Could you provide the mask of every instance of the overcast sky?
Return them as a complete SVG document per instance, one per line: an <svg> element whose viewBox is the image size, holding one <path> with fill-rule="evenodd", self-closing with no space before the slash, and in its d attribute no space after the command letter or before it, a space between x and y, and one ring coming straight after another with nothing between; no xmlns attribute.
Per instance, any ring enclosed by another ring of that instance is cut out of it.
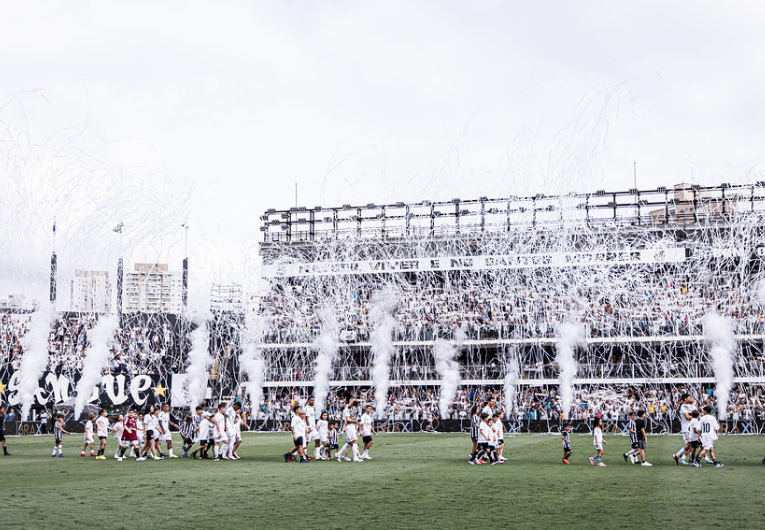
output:
<svg viewBox="0 0 765 530"><path fill-rule="evenodd" d="M705 184L760 181L765 143L765 35L763 2L423 2L248 1L0 2L0 118L10 132L3 135L0 191L5 195L0 261L10 294L23 277L41 285L51 244L50 225L56 215L63 275L78 267L107 268L127 248L130 261L167 261L179 269L183 246L183 223L188 221L190 255L200 280L251 284L257 276L258 217L268 208L293 207L296 182L299 204L310 207L530 193L631 187L635 159L640 189L686 181ZM124 221L126 243L104 242L118 221ZM40 263L40 275L25 272ZM57 191L41 191L51 183Z"/></svg>

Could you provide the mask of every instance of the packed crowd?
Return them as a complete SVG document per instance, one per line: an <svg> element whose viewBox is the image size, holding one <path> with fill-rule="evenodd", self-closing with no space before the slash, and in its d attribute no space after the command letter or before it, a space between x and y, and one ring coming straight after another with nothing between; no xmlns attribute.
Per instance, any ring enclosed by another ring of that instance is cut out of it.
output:
<svg viewBox="0 0 765 530"><path fill-rule="evenodd" d="M692 335L701 333L701 318L711 310L734 318L737 334L765 334L765 321L762 306L752 298L753 287L749 278L725 276L709 282L695 283L679 281L669 276L648 273L625 279L623 285L580 288L573 297L571 288L542 280L530 284L521 282L510 285L486 285L479 283L480 278L461 286L422 288L403 286L394 312L397 324L393 339L400 341L429 341L439 338L453 338L459 328L469 340L551 338L555 336L557 325L572 314L581 314L590 337ZM267 343L311 343L320 332L320 314L325 286L306 283L287 290L275 291L262 299L261 311L271 322L264 338ZM331 299L337 315L341 315L341 338L348 342L364 342L369 340L371 331L369 319L373 293L379 285L348 287L350 295Z"/></svg>
<svg viewBox="0 0 765 530"><path fill-rule="evenodd" d="M717 415L717 403L712 388L699 385L653 386L626 386L585 385L576 388L568 420L587 420L601 415L610 428L616 428L616 422L629 420L629 411L645 409L650 420L667 423L677 418L677 405L681 396L686 393L691 394L700 406L712 406ZM475 402L492 400L504 407L504 394L501 387L476 387L466 386L459 389L454 402L449 408L445 418L440 417L438 387L412 386L392 389L381 419L397 422L421 421L435 429L437 420L469 420L471 407ZM520 387L513 399L513 405L506 418L510 422L535 420L557 422L561 420L561 402L557 386ZM728 407L729 418L734 421L765 420L765 386L761 385L736 386L731 392ZM303 402L308 398L304 389L272 391L264 397L257 411L250 413L253 419L283 422L290 421L293 404ZM325 406L330 420L340 421L346 401L346 390L331 390ZM374 389L360 389L357 394L360 402L375 403Z"/></svg>
<svg viewBox="0 0 765 530"><path fill-rule="evenodd" d="M134 323L116 330L110 348L110 353L106 371L111 373L140 374L152 373L162 370L172 372L177 371L178 352L176 347L176 334L167 320L150 322L137 319ZM51 327L48 342L49 359L47 369L60 374L72 375L81 371L86 349L91 343L93 329L97 321L93 314L85 314L74 316L60 314ZM23 353L22 339L29 330L31 323L31 315L1 314L0 319L0 373L6 368L17 370L20 366Z"/></svg>

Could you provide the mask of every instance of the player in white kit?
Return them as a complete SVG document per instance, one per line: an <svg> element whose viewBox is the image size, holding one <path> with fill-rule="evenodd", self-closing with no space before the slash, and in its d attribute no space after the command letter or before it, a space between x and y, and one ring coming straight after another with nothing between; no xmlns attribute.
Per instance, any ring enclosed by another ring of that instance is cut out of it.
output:
<svg viewBox="0 0 765 530"><path fill-rule="evenodd" d="M711 456L714 467L724 467L716 458L714 448L714 444L718 437L718 432L720 428L720 424L712 414L712 407L708 405L703 408L704 415L699 420L701 434L700 438L702 449L696 458L697 467L701 466L700 459L708 453Z"/></svg>
<svg viewBox="0 0 765 530"><path fill-rule="evenodd" d="M221 402L218 407L218 413L215 414L213 424L214 422L214 436L215 434L214 457L215 461L228 460L227 451L229 439L226 430L226 420L225 416L226 404Z"/></svg>
<svg viewBox="0 0 765 530"><path fill-rule="evenodd" d="M362 459L366 460L370 460L372 459L368 452L374 442L373 441L372 436L377 434L374 428L373 421L372 405L366 405L364 414L362 414L361 419L362 440L364 444L364 450L361 456Z"/></svg>
<svg viewBox="0 0 765 530"><path fill-rule="evenodd" d="M178 458L178 456L173 454L172 441L172 434L170 428L172 426L178 427L179 426L171 421L169 404L166 403L162 405L161 410L158 415L160 437L157 441L157 446L161 453L161 447L160 449L161 442L165 442L168 450L168 454L170 458Z"/></svg>
<svg viewBox="0 0 765 530"><path fill-rule="evenodd" d="M317 428L314 404L315 406L315 397L312 395L307 398L306 404L303 410L306 416L306 435L304 443L307 449L311 442L314 442L314 458L319 460L321 446L319 433Z"/></svg>
<svg viewBox="0 0 765 530"><path fill-rule="evenodd" d="M326 411L321 413L320 419L316 423L319 436L319 441L321 445L319 456L318 458L322 460L328 460L329 458L328 452L329 448L329 431L328 414Z"/></svg>
<svg viewBox="0 0 765 530"><path fill-rule="evenodd" d="M343 417L345 424L346 442L341 450L337 454L337 461L341 463L344 456L346 462L352 460L344 455L351 447L353 451L353 462L364 462L360 457L358 446L358 440L357 427L359 422L357 409L355 405L355 398L351 396L343 412Z"/></svg>
<svg viewBox="0 0 765 530"><path fill-rule="evenodd" d="M685 444L683 448L672 456L676 464L687 464L685 457L685 454L692 450L691 441L692 436L689 430L689 426L692 418L692 412L696 410L695 399L688 394L683 394L681 397L681 405L679 410L679 414L681 423L681 431Z"/></svg>

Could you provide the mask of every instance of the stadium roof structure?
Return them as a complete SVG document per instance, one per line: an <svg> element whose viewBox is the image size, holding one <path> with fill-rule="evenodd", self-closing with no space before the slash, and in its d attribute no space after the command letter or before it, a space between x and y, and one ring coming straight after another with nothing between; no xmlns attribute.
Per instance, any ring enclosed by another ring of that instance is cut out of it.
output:
<svg viewBox="0 0 765 530"><path fill-rule="evenodd" d="M454 199L447 201L424 201L417 203L346 205L335 207L295 207L284 210L269 209L260 217L263 236L260 253L267 255L271 246L300 245L351 238L381 241L404 241L410 239L466 237L563 226L634 230L678 228L688 229L730 225L746 215L765 216L765 180L753 184L705 186L685 183L649 190L604 191L549 196L542 194L524 197L510 196L502 198Z"/></svg>

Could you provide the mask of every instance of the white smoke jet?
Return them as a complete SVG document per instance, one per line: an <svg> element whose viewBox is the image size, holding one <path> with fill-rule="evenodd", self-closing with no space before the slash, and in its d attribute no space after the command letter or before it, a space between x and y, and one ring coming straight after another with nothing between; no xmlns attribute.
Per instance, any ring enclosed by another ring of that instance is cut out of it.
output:
<svg viewBox="0 0 765 530"><path fill-rule="evenodd" d="M459 328L455 334L456 342L453 344L443 339L436 339L434 346L434 352L436 364L436 370L441 380L441 385L439 403L440 418L445 419L449 408L455 400L457 392L461 382L460 369L459 363L453 359L461 349L465 338L464 332Z"/></svg>
<svg viewBox="0 0 765 530"><path fill-rule="evenodd" d="M511 417L513 404L515 400L516 388L519 376L519 367L517 358L513 357L507 364L504 382L505 412L506 418L510 419Z"/></svg>
<svg viewBox="0 0 765 530"><path fill-rule="evenodd" d="M391 314L397 302L396 294L390 286L376 293L372 298L372 308L369 314L369 319L372 326L371 339L372 345L370 350L373 357L372 377L375 390L376 412L378 420L383 417L390 384L390 364L395 352L393 341L393 333L396 322Z"/></svg>
<svg viewBox="0 0 765 530"><path fill-rule="evenodd" d="M569 419L569 415L573 399L573 381L577 374L578 364L575 357L575 351L576 347L584 345L585 341L585 333L584 328L581 323L565 322L558 327L557 338L557 348L556 361L559 371L559 392L561 397L562 415L562 419Z"/></svg>
<svg viewBox="0 0 765 530"><path fill-rule="evenodd" d="M110 352L110 344L114 339L114 333L117 328L117 317L110 315L102 317L88 334L90 345L86 350L80 379L77 384L74 417L79 418L85 406L92 395L94 387L100 383L103 369L107 364Z"/></svg>
<svg viewBox="0 0 765 530"><path fill-rule="evenodd" d="M35 393L38 387L39 381L47 366L49 357L48 342L52 325L55 319L55 313L52 305L42 301L40 306L32 315L29 330L21 340L22 347L24 351L19 371L19 396L22 407L21 415L22 421L26 421L35 399Z"/></svg>
<svg viewBox="0 0 765 530"><path fill-rule="evenodd" d="M726 419L728 415L727 409L734 376L733 364L736 347L736 343L732 325L730 319L713 312L705 315L702 320L704 341L709 351L712 362L716 384L715 395L717 400L719 419Z"/></svg>
<svg viewBox="0 0 765 530"><path fill-rule="evenodd" d="M260 319L254 318L248 318L246 328L242 330L241 334L242 352L239 359L241 369L246 376L248 381L247 387L250 401L252 405L252 410L253 418L256 419L260 413L260 404L263 394L263 387L265 376L265 361L262 350L262 335L264 324Z"/></svg>
<svg viewBox="0 0 765 530"><path fill-rule="evenodd" d="M197 326L190 334L191 347L189 352L186 373L188 385L189 408L192 410L205 400L209 373L213 360L209 353L209 344L208 315L202 312L197 314L193 319Z"/></svg>
<svg viewBox="0 0 765 530"><path fill-rule="evenodd" d="M320 311L321 323L321 333L314 343L313 348L318 352L315 363L315 372L314 391L315 403L314 407L316 416L319 417L324 409L326 399L329 393L329 379L333 365L338 354L338 343L339 329L336 318L329 307L325 307Z"/></svg>

